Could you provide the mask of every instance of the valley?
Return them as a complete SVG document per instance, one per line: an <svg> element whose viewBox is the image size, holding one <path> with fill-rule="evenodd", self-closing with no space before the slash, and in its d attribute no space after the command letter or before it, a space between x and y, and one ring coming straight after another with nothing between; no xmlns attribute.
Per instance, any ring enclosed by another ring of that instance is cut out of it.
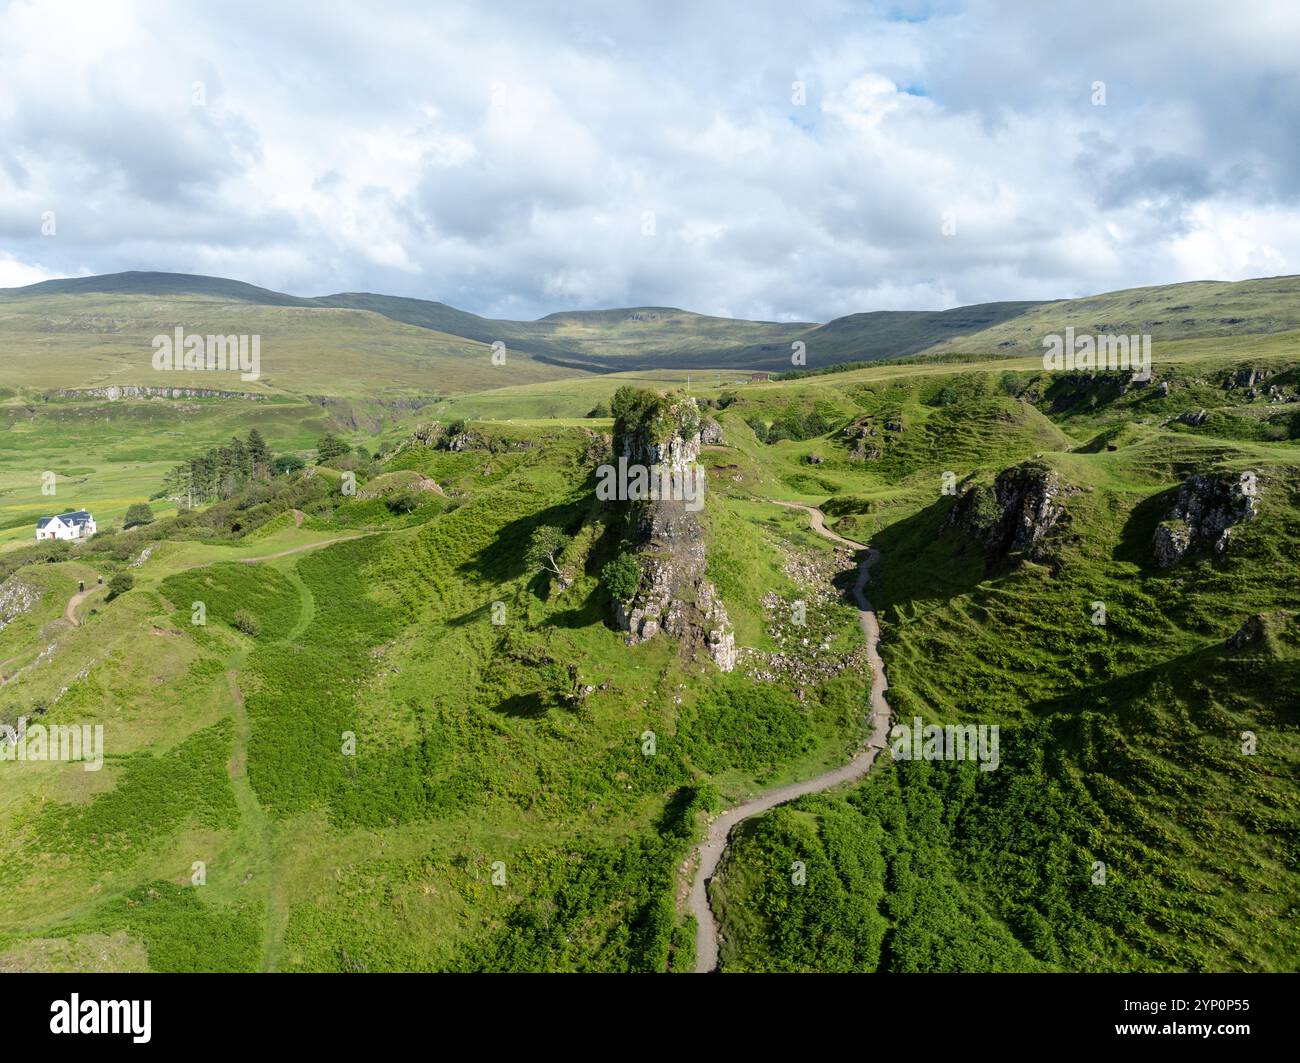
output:
<svg viewBox="0 0 1300 1063"><path fill-rule="evenodd" d="M103 724L105 767L0 760L0 970L311 971L1292 971L1300 954L1300 702L1300 365L1295 278L1167 286L1077 300L996 304L917 316L856 315L824 324L740 322L654 307L499 322L437 303L364 295L293 297L213 278L122 273L0 293L0 723ZM1153 377L1044 370L1042 337L1071 328L1151 334ZM148 337L181 325L189 332L261 335L261 376L153 371ZM1000 728L1000 764L890 757L889 726L919 717L927 724ZM620 458L702 471L704 504L601 496L602 471ZM85 541L34 542L36 519L72 507L93 510L100 532ZM210 460L203 502L174 489L177 465ZM808 366L790 365L790 343L804 339Z"/></svg>

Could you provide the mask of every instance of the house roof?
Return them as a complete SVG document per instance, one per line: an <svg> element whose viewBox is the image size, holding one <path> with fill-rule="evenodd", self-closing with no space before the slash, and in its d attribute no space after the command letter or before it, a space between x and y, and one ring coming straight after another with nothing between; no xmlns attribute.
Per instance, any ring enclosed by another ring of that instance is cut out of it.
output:
<svg viewBox="0 0 1300 1063"><path fill-rule="evenodd" d="M84 525L94 519L85 509L76 511L70 511L59 514L55 517L48 517L40 518L36 525L38 529L46 527L51 521L56 519L68 525Z"/></svg>

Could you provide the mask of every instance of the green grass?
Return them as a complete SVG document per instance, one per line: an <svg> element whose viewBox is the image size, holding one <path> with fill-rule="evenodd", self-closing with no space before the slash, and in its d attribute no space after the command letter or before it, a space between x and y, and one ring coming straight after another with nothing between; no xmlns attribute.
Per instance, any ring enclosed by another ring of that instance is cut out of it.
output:
<svg viewBox="0 0 1300 1063"><path fill-rule="evenodd" d="M0 632L0 720L46 707L44 722L103 722L109 754L102 773L54 763L0 766L0 967L71 967L73 941L102 941L113 965L154 969L683 971L693 964L693 924L680 908L680 870L707 809L844 762L862 739L867 677L861 663L804 689L685 659L665 636L631 647L614 627L599 571L624 548L622 515L594 501L592 468L605 457L610 422L582 416L638 373L506 386L467 377L427 407L381 407L373 387L340 377L340 403L148 400L0 402L0 498L24 522L40 509L39 470L58 472L58 499L89 500L104 525L156 490L162 469L257 426L277 453L309 450L327 428L374 447L407 443L360 469L358 497L344 497L336 469L289 479L176 521L162 504L156 525L43 557L23 549L26 527L5 529L4 576L35 588L40 600ZM1001 767L883 761L863 784L775 810L741 827L714 883L726 970L1294 970L1300 882L1295 814L1300 747L1294 705L1300 642L1293 616L1300 537L1300 443L1267 430L1289 404L1252 402L1219 386L1220 375L1259 354L1294 384L1281 332L1163 341L1170 395L1045 378L1033 357L887 366L757 385L691 375L727 440L705 451L707 572L725 602L742 648L803 653L776 634L764 597L784 608L807 593L786 571L791 562L828 558L832 547L771 497L822 505L837 531L881 548L869 591L881 615L891 703L900 717L1000 725ZM978 545L940 527L952 503L942 473L977 484L1024 460L1041 460L1077 489L1042 564L990 565ZM1194 557L1167 573L1150 565L1150 535L1184 476L1216 467L1260 472L1261 517L1237 532L1225 560ZM588 344L626 340L621 358L649 347L653 323L577 318L549 329ZM129 593L83 602L75 629L60 618L77 583L121 570L152 544ZM808 627L838 657L861 646L853 607L833 595ZM564 528L567 590L527 568L523 559L534 528ZM413 423L468 417L475 445L457 453L405 440ZM1278 614L1263 645L1233 652L1223 641L1252 614ZM384 497L430 477L445 491L410 513L391 512ZM807 427L815 413L826 432L764 443L749 424ZM879 457L855 461L844 427L876 426ZM316 371L289 360L266 386L309 386ZM345 311L255 304L257 314L338 315ZM122 302L123 329L145 325L144 304ZM1173 423L1180 411L1211 409L1202 429ZM238 609L258 620L253 637L231 626ZM684 382L667 371L643 381L666 389ZM1258 736L1258 754L1241 754L1241 731ZM194 861L207 865L207 885L189 884ZM207 625L191 624L192 602L205 602ZM1107 626L1092 624L1093 601L1106 603ZM93 365L121 365L108 344Z"/></svg>

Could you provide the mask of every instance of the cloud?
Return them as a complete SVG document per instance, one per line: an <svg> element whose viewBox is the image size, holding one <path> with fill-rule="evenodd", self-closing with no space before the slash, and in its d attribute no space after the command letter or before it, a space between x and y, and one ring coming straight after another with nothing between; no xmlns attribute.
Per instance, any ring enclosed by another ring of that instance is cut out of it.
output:
<svg viewBox="0 0 1300 1063"><path fill-rule="evenodd" d="M0 251L0 288L20 287L64 276L48 270L38 264L28 264L17 260L10 254Z"/></svg>
<svg viewBox="0 0 1300 1063"><path fill-rule="evenodd" d="M388 3L358 16L354 8L232 0L222 5L106 0L72 18L54 0L27 0L0 11L0 276L25 278L137 268L218 273L302 295L361 289L442 300L482 313L525 318L570 308L649 303L763 318L817 320L857 311L1059 296L1186 279L1300 272L1299 13L1268 1L1181 4L1179 16L1129 3L906 3L595 4ZM57 236L41 234L46 212L57 214Z"/></svg>

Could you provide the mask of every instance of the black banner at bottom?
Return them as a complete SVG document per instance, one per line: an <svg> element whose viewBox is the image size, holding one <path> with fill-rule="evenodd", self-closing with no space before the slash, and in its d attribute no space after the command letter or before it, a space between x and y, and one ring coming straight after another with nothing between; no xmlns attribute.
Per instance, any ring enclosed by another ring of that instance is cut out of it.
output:
<svg viewBox="0 0 1300 1063"><path fill-rule="evenodd" d="M349 1049L385 1045L402 1032L502 1048L517 1037L528 1049L572 1048L624 1023L647 1050L661 1036L665 1053L681 1050L680 1036L700 1030L710 1035L710 1052L725 1051L728 1043L761 1039L766 1050L803 1049L842 1042L851 1029L918 1040L928 1047L1087 1047L1125 1044L1184 1052L1199 1045L1213 1052L1282 1046L1293 1042L1300 975L717 975L707 976L366 974L352 975L163 975L29 974L0 976L6 1019L5 1047L88 1049L112 1041L127 1047L185 1049L237 1035L244 1046Z"/></svg>

